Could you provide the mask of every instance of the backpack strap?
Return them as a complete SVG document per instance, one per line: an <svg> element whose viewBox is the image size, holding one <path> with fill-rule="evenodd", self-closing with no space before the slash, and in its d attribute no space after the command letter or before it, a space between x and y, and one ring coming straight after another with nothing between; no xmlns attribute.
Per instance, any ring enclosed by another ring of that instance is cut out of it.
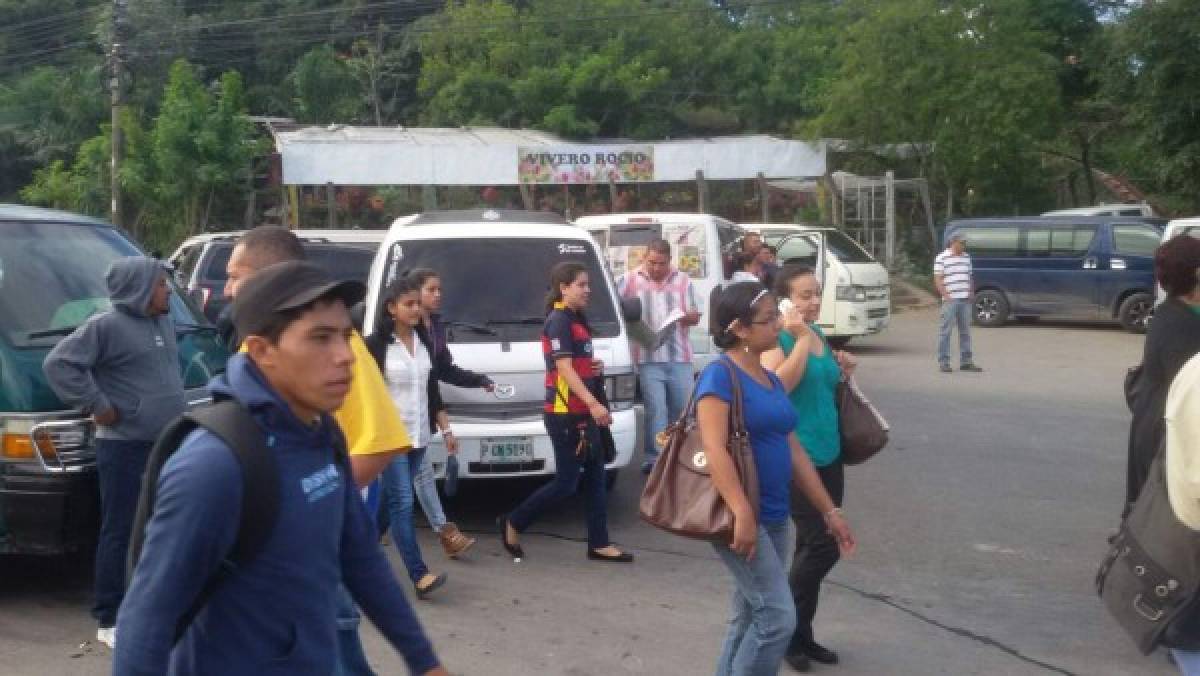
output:
<svg viewBox="0 0 1200 676"><path fill-rule="evenodd" d="M266 434L245 408L234 399L224 399L186 413L169 425L155 443L148 461L131 537L128 572L131 579L144 544L146 527L153 514L159 479L163 467L189 434L197 428L203 428L217 437L229 448L238 462L243 482L243 498L236 538L225 559L205 583L177 625L174 640L178 641L214 593L232 573L249 562L259 553L271 534L278 519L280 504L279 471L274 456L269 449Z"/></svg>

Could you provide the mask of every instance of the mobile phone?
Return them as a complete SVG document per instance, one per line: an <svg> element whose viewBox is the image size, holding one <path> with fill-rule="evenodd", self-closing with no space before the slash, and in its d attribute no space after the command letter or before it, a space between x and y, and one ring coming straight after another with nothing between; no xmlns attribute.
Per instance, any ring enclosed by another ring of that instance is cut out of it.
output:
<svg viewBox="0 0 1200 676"><path fill-rule="evenodd" d="M779 311L781 314L786 316L794 307L793 303L790 299L785 297L779 301L778 306Z"/></svg>

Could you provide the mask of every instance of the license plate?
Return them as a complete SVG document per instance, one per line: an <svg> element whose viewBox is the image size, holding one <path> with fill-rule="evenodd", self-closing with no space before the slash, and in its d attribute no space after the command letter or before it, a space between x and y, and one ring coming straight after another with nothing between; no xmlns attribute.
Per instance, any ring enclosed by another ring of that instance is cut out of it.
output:
<svg viewBox="0 0 1200 676"><path fill-rule="evenodd" d="M504 463L509 464L534 462L533 441L531 437L502 437L500 438L485 438L480 440L480 463Z"/></svg>

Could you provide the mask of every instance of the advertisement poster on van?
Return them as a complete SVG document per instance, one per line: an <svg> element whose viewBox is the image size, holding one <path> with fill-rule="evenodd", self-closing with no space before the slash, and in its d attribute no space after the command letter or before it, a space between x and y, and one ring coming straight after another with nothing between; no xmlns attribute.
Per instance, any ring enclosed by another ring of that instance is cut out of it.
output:
<svg viewBox="0 0 1200 676"><path fill-rule="evenodd" d="M533 184L589 184L613 182L645 182L654 180L654 154L652 145L616 145L610 146L589 145L583 146L518 147L518 174L520 183Z"/></svg>

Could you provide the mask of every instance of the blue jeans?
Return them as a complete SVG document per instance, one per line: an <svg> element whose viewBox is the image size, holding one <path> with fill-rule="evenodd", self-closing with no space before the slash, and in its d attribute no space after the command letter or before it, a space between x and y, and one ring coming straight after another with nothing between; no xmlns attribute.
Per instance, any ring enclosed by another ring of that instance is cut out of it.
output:
<svg viewBox="0 0 1200 676"><path fill-rule="evenodd" d="M337 623L337 657L333 676L374 676L366 657L358 633L361 616L349 592L343 585L339 584L337 595L336 619Z"/></svg>
<svg viewBox="0 0 1200 676"><path fill-rule="evenodd" d="M406 454L399 455L391 461L383 473L383 482L392 538L400 553L410 578L415 584L430 571L422 558L416 538L414 519L414 490L413 481L414 469L420 466L425 454L425 448L414 448Z"/></svg>
<svg viewBox="0 0 1200 676"><path fill-rule="evenodd" d="M588 544L591 549L601 549L611 544L607 530L605 473L603 457L594 425L587 423L584 433L589 434L594 450L586 453L584 458L576 457L576 449L580 432L576 423L578 417L559 414L544 414L545 425L552 442L555 456L556 472L554 479L537 490L508 515L509 522L517 532L523 532L545 511L559 504L576 493L582 480L585 493L587 516Z"/></svg>
<svg viewBox="0 0 1200 676"><path fill-rule="evenodd" d="M423 458L413 480L416 497L433 531L439 533L448 521L438 495L432 461L427 453L423 453Z"/></svg>
<svg viewBox="0 0 1200 676"><path fill-rule="evenodd" d="M91 613L101 627L115 627L118 612L125 590L128 548L143 475L153 442L96 439L97 469L101 503L101 528L95 557L94 580L95 602Z"/></svg>
<svg viewBox="0 0 1200 676"><path fill-rule="evenodd" d="M940 364L950 365L950 335L956 325L959 337L960 365L973 364L970 331L972 304L971 299L953 299L948 301L942 300L940 319L938 349L938 359Z"/></svg>
<svg viewBox="0 0 1200 676"><path fill-rule="evenodd" d="M736 587L733 597L733 612L716 672L717 676L777 676L796 625L796 612L788 583L787 570L790 547L790 524L786 521L778 524L759 524L756 553L753 559L748 561L731 550L727 543L713 543L714 548L733 576Z"/></svg>
<svg viewBox="0 0 1200 676"><path fill-rule="evenodd" d="M666 362L648 362L639 365L639 379L645 408L646 426L644 437L644 459L647 464L653 464L661 451L657 443L656 436L669 424L679 419L688 400L694 382L692 365L688 363Z"/></svg>
<svg viewBox="0 0 1200 676"><path fill-rule="evenodd" d="M1183 676L1200 676L1200 652L1175 649L1171 649L1171 653L1176 665Z"/></svg>

